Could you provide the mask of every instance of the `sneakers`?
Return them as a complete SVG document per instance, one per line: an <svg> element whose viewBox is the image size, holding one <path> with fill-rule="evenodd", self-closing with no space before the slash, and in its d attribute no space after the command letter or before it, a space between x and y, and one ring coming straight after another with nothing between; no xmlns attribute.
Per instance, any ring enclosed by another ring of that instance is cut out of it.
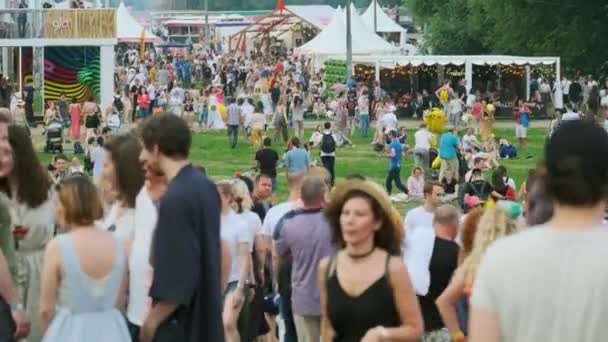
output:
<svg viewBox="0 0 608 342"><path fill-rule="evenodd" d="M407 202L408 200L408 195L404 193L400 193L398 194L397 194L390 196L391 201L396 202Z"/></svg>

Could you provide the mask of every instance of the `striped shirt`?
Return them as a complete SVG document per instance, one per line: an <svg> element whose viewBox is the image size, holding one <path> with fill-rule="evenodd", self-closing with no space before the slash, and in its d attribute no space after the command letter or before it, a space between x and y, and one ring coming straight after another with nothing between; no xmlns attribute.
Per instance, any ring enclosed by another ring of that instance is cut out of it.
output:
<svg viewBox="0 0 608 342"><path fill-rule="evenodd" d="M234 103L227 107L227 125L231 125L238 126L240 125L241 110L239 106L235 103Z"/></svg>

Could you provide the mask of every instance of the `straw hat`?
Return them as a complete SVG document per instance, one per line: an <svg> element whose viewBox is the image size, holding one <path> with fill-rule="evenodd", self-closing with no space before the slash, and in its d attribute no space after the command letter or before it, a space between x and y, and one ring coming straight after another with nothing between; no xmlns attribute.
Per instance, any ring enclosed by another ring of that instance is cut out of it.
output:
<svg viewBox="0 0 608 342"><path fill-rule="evenodd" d="M405 233L404 231L403 222L400 213L393 207L389 196L383 188L376 183L366 180L354 179L339 183L334 189L331 194L331 203L340 203L340 208L344 203L346 196L353 191L360 191L368 195L378 203L382 211L386 213L392 222L395 230L399 239L403 239Z"/></svg>

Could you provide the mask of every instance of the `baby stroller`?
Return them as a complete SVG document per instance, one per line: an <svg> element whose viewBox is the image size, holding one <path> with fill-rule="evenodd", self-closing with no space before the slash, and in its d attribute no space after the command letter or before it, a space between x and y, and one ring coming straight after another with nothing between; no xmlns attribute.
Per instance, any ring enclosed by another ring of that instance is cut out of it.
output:
<svg viewBox="0 0 608 342"><path fill-rule="evenodd" d="M47 127L46 136L47 138L45 147L43 152L50 153L63 153L63 123L58 120L53 120L49 122Z"/></svg>

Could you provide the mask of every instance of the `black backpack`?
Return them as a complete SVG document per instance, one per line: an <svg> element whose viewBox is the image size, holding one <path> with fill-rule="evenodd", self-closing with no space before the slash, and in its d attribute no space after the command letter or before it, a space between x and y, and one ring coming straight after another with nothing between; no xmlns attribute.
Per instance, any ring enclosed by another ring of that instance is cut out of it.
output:
<svg viewBox="0 0 608 342"><path fill-rule="evenodd" d="M334 153L336 150L336 143L331 133L329 134L323 133L320 149L323 153Z"/></svg>
<svg viewBox="0 0 608 342"><path fill-rule="evenodd" d="M85 152L80 142L76 141L78 142L74 142L73 146L74 154L84 154Z"/></svg>

